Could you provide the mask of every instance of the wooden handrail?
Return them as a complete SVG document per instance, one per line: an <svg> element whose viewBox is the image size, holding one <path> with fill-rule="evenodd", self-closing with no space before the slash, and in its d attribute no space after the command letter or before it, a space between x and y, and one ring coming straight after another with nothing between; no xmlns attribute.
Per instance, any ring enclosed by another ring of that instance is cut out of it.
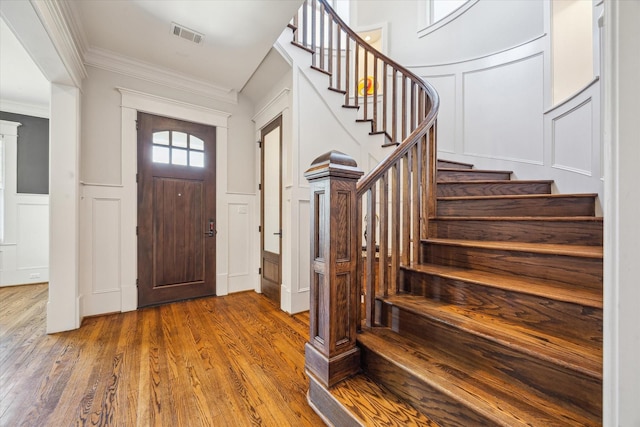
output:
<svg viewBox="0 0 640 427"><path fill-rule="evenodd" d="M404 156L408 153L411 148L417 144L420 138L424 136L435 123L437 116L437 110L419 124L413 132L393 151L370 171L362 177L357 186L357 193L358 197L362 197L368 189L372 187L381 177L387 171Z"/></svg>
<svg viewBox="0 0 640 427"><path fill-rule="evenodd" d="M344 350L338 350L336 342L327 342L313 334L322 330L333 338L333 331L344 332L344 320L356 313L354 328L372 327L379 323L381 313L376 313L376 299L401 291L400 266L418 261L421 256L421 240L428 238L428 219L435 215L436 145L436 122L439 105L439 96L432 86L404 67L372 47L343 21L325 0L306 0L290 26L294 29L293 44L313 53L312 67L330 76L328 88L344 94L344 107L358 109L358 122L371 122L371 134L383 134L392 150L382 161L356 183L352 176L350 191L354 199L355 223L350 226L347 240L356 247L355 278L347 287L344 275L341 283L318 282L319 278L327 275L312 271L311 320L316 332L312 330L308 351L307 368L328 385L340 379L329 373L336 369L343 377L353 366L352 362L346 370L341 354L349 354L350 360L354 357L355 338L350 336L344 343ZM344 181L331 161L325 159L313 168L327 167L326 176L329 183L313 181L315 198L333 188L332 182ZM330 219L313 217L312 221L315 225L312 246L321 241L329 245L346 237L327 234L319 235L319 223ZM338 304L327 296L342 293L349 288L348 303ZM331 209L331 223L339 223L344 219L332 217L345 214L343 210ZM360 294L365 296L365 319L360 318ZM344 159L342 153L327 153L327 159ZM325 207L341 203L331 199L318 203ZM325 297L318 301L321 286L327 286ZM311 168L308 177L315 181ZM327 247L327 254L334 249ZM313 209L312 215L320 214Z"/></svg>

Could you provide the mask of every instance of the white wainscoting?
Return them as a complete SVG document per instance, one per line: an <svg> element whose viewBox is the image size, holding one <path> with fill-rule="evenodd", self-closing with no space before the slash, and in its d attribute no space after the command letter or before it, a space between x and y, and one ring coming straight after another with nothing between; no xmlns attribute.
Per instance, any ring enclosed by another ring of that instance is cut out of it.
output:
<svg viewBox="0 0 640 427"><path fill-rule="evenodd" d="M544 110L543 99L544 86L543 81L543 61L542 54L535 55L496 66L463 72L463 90L462 94L463 104L463 136L464 154L468 155L536 164L543 164L543 125L542 114Z"/></svg>
<svg viewBox="0 0 640 427"><path fill-rule="evenodd" d="M5 240L0 246L0 286L9 286L45 282L49 281L49 195L15 194L10 203L4 205L7 222L5 222Z"/></svg>
<svg viewBox="0 0 640 427"><path fill-rule="evenodd" d="M122 197L123 190L121 186L82 185L80 208L80 234L82 238L80 243L79 270L81 306L81 316L87 316L122 311L122 294L123 282L122 265L131 254L125 255L123 243L125 236L122 221L124 215Z"/></svg>
<svg viewBox="0 0 640 427"><path fill-rule="evenodd" d="M299 292L310 292L310 283L311 261L310 244L301 244L298 253L299 288ZM298 223L298 235L305 238L301 239L301 243L306 243L309 241L311 234L311 225L310 220L311 216L309 200L299 200L298 208L300 221Z"/></svg>
<svg viewBox="0 0 640 427"><path fill-rule="evenodd" d="M258 266L258 261L254 255L259 241L256 237L259 233L254 225L254 218L257 214L256 196L252 194L237 194L231 193L226 196L229 202L227 207L229 234L227 253L229 254L228 269L228 293L250 290L254 289Z"/></svg>
<svg viewBox="0 0 640 427"><path fill-rule="evenodd" d="M248 217L254 215L255 208L254 195L240 195L227 192L227 167L228 113L127 89L120 88L122 99L121 113L122 121L122 185L106 185L95 183L83 183L80 206L80 259L79 278L81 317L114 312L135 310L137 306L137 240L135 234L137 211L136 159L137 151L135 122L138 110L156 114L216 126L216 137L217 161L216 166L217 198L216 295L225 295L232 289L236 291L254 288L245 265L237 257L245 257L246 247L252 248L243 219L242 206L246 207ZM234 269L232 284L229 277L230 267ZM229 252L231 248L242 251L239 255ZM237 236L244 236L239 241L230 243Z"/></svg>
<svg viewBox="0 0 640 427"><path fill-rule="evenodd" d="M457 84L456 80L457 76L453 74L430 76L427 81L434 86L440 97L440 107L438 117L438 151L446 153L455 153L456 129L456 116L457 112L456 105L457 96L456 95Z"/></svg>
<svg viewBox="0 0 640 427"><path fill-rule="evenodd" d="M600 83L598 77L589 85L559 105L549 109L551 86L548 76L548 35L544 35L519 46L487 56L444 65L415 67L411 70L434 85L441 98L441 108L438 119L438 152L440 158L471 163L480 169L496 169L513 170L515 179L554 179L554 193L598 193L600 197L596 209L599 214L603 192L602 171L602 150L600 126Z"/></svg>
<svg viewBox="0 0 640 427"><path fill-rule="evenodd" d="M1 120L0 125L0 132L3 152L0 159L3 163L4 173L0 204L3 235L0 241L0 286L8 286L44 282L49 282L49 195L17 193L17 130L21 123Z"/></svg>
<svg viewBox="0 0 640 427"><path fill-rule="evenodd" d="M551 122L552 132L551 144L552 148L552 163L553 167L584 174L591 177L592 171L592 150L584 147L592 147L593 141L593 130L592 117L593 113L592 100L589 99L579 105L560 115L550 118Z"/></svg>

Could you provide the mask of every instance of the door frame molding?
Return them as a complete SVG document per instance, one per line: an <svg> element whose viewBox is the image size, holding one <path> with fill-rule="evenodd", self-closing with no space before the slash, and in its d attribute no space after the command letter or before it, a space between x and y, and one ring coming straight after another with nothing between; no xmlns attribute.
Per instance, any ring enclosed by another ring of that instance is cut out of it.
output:
<svg viewBox="0 0 640 427"><path fill-rule="evenodd" d="M260 140L262 129L278 116L282 116L283 123L282 130L282 150L288 158L283 158L283 173L282 177L283 183L283 201L282 221L283 233L281 254L282 260L281 283L281 303L280 308L287 313L292 313L292 289L297 281L293 280L293 275L297 275L297 271L292 273L292 268L296 268L291 261L291 248L292 240L298 231L291 228L290 207L287 200L291 187L292 175L292 148L291 141L292 135L296 134L296 127L292 118L292 112L291 87L284 87L267 102L259 108L256 114L251 118L255 125L254 129L256 141ZM257 190L261 174L261 149L255 144L255 167L256 177L255 187ZM261 278L257 268L255 269L255 291L261 293ZM256 242L255 259L259 268L260 248L260 239L258 235ZM255 216L255 231L260 223L260 214L258 211ZM256 200L257 212L259 209L259 196L256 192Z"/></svg>
<svg viewBox="0 0 640 427"><path fill-rule="evenodd" d="M260 173L259 177L261 188L259 198L259 222L261 226L260 237L260 247L259 245L261 274L259 280L260 293L262 293L262 280L264 273L263 257L264 245L264 236L265 230L264 215L264 137L277 128L279 128L279 189L278 187L280 204L279 211L279 232L281 233L279 241L279 275L278 292L281 300L276 303L280 306L282 305L283 249L283 240L282 236L283 228L283 163L282 155L283 151L283 115L279 114L260 129L260 157L259 165Z"/></svg>
<svg viewBox="0 0 640 427"><path fill-rule="evenodd" d="M136 123L138 111L216 127L216 215L218 233L216 243L216 295L220 296L228 294L228 237L229 223L228 219L227 166L228 122L230 113L125 88L117 87L122 99L121 104L121 157L122 212L122 246L120 263L121 267L121 312L137 310L137 239L135 231L137 220L137 185L136 181L137 165L137 136Z"/></svg>

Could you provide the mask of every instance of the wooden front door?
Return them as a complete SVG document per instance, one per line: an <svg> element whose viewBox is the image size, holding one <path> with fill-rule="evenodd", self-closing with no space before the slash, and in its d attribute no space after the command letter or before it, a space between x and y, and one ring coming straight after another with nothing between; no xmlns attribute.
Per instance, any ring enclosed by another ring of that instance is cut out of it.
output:
<svg viewBox="0 0 640 427"><path fill-rule="evenodd" d="M279 117L261 130L261 218L261 292L280 307L281 267L281 240L282 234L281 217L281 135L282 119Z"/></svg>
<svg viewBox="0 0 640 427"><path fill-rule="evenodd" d="M138 112L138 306L141 307L199 297L215 295L216 235L215 128L211 127Z"/></svg>

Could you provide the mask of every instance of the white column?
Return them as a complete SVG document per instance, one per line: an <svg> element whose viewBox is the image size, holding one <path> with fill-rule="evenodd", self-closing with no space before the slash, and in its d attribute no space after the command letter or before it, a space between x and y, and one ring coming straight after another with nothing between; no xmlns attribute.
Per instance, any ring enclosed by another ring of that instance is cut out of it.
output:
<svg viewBox="0 0 640 427"><path fill-rule="evenodd" d="M640 245L640 191L638 187L640 180L640 120L640 84L637 79L640 74L640 25L640 1L605 1L604 49L605 109L604 117L605 141L605 182L604 301L604 345L603 422L604 426L640 427L640 407L637 402L640 391L640 312L637 305L640 301Z"/></svg>
<svg viewBox="0 0 640 427"><path fill-rule="evenodd" d="M0 170L3 186L0 192L0 227L2 227L2 234L0 238L0 286L6 286L15 282L11 276L15 276L16 264L16 244L17 240L16 213L17 173L17 148L18 128L22 124L15 122L0 120L0 137L2 141L0 160L3 164Z"/></svg>
<svg viewBox="0 0 640 427"><path fill-rule="evenodd" d="M50 122L50 179L49 183L50 197L50 265L49 298L47 309L47 333L53 333L78 328L80 324L78 281L78 238L79 216L79 178L80 92L78 88L59 84L51 83Z"/></svg>

